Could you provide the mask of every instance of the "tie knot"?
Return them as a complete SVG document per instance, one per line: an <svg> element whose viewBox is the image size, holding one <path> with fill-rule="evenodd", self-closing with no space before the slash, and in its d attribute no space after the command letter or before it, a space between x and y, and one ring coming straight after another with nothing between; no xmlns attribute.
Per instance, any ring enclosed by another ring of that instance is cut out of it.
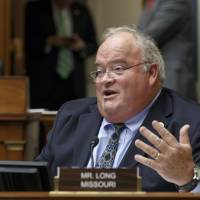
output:
<svg viewBox="0 0 200 200"><path fill-rule="evenodd" d="M124 123L120 123L116 124L113 124L115 129L116 134L119 136L125 127L126 127Z"/></svg>
<svg viewBox="0 0 200 200"><path fill-rule="evenodd" d="M112 125L114 126L116 131L119 130L124 129L125 128L125 124L123 123L117 123Z"/></svg>

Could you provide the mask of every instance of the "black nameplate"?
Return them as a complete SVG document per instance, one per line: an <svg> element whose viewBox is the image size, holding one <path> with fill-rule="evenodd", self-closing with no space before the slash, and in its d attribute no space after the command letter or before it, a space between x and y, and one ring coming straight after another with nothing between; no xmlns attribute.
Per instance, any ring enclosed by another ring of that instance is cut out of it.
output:
<svg viewBox="0 0 200 200"><path fill-rule="evenodd" d="M78 169L76 168L74 169L62 167L59 170L59 177L57 177L55 189L61 191L139 191L141 190L140 183L141 182L140 178L138 178L136 174L136 170L132 169Z"/></svg>

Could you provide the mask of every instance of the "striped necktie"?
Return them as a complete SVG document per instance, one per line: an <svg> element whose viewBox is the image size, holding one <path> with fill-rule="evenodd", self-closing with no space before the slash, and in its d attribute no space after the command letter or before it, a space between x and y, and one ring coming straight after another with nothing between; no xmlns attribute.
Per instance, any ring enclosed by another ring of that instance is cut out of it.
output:
<svg viewBox="0 0 200 200"><path fill-rule="evenodd" d="M112 168L115 158L117 152L118 146L120 135L124 128L125 128L125 124L115 124L114 123L115 131L109 140L109 141L102 155L97 163L95 167L98 168Z"/></svg>

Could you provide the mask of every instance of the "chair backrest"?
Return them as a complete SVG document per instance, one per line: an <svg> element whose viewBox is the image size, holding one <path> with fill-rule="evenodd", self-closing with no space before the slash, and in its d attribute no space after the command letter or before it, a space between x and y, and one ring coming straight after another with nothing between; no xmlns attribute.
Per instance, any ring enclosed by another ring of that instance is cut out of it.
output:
<svg viewBox="0 0 200 200"><path fill-rule="evenodd" d="M27 110L29 106L29 102L28 83L28 77L24 76L1 76L0 79L0 114L20 114L27 113Z"/></svg>

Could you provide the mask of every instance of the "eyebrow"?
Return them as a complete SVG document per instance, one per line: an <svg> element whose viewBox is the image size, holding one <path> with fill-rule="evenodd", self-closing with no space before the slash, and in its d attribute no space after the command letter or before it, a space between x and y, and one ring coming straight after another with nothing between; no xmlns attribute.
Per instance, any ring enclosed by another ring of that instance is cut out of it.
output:
<svg viewBox="0 0 200 200"><path fill-rule="evenodd" d="M125 65L129 64L124 60L120 59L115 59L117 60L110 61L107 65L109 66L113 64L121 63L122 64L127 64ZM100 66L103 64L97 63L95 63L96 66Z"/></svg>

